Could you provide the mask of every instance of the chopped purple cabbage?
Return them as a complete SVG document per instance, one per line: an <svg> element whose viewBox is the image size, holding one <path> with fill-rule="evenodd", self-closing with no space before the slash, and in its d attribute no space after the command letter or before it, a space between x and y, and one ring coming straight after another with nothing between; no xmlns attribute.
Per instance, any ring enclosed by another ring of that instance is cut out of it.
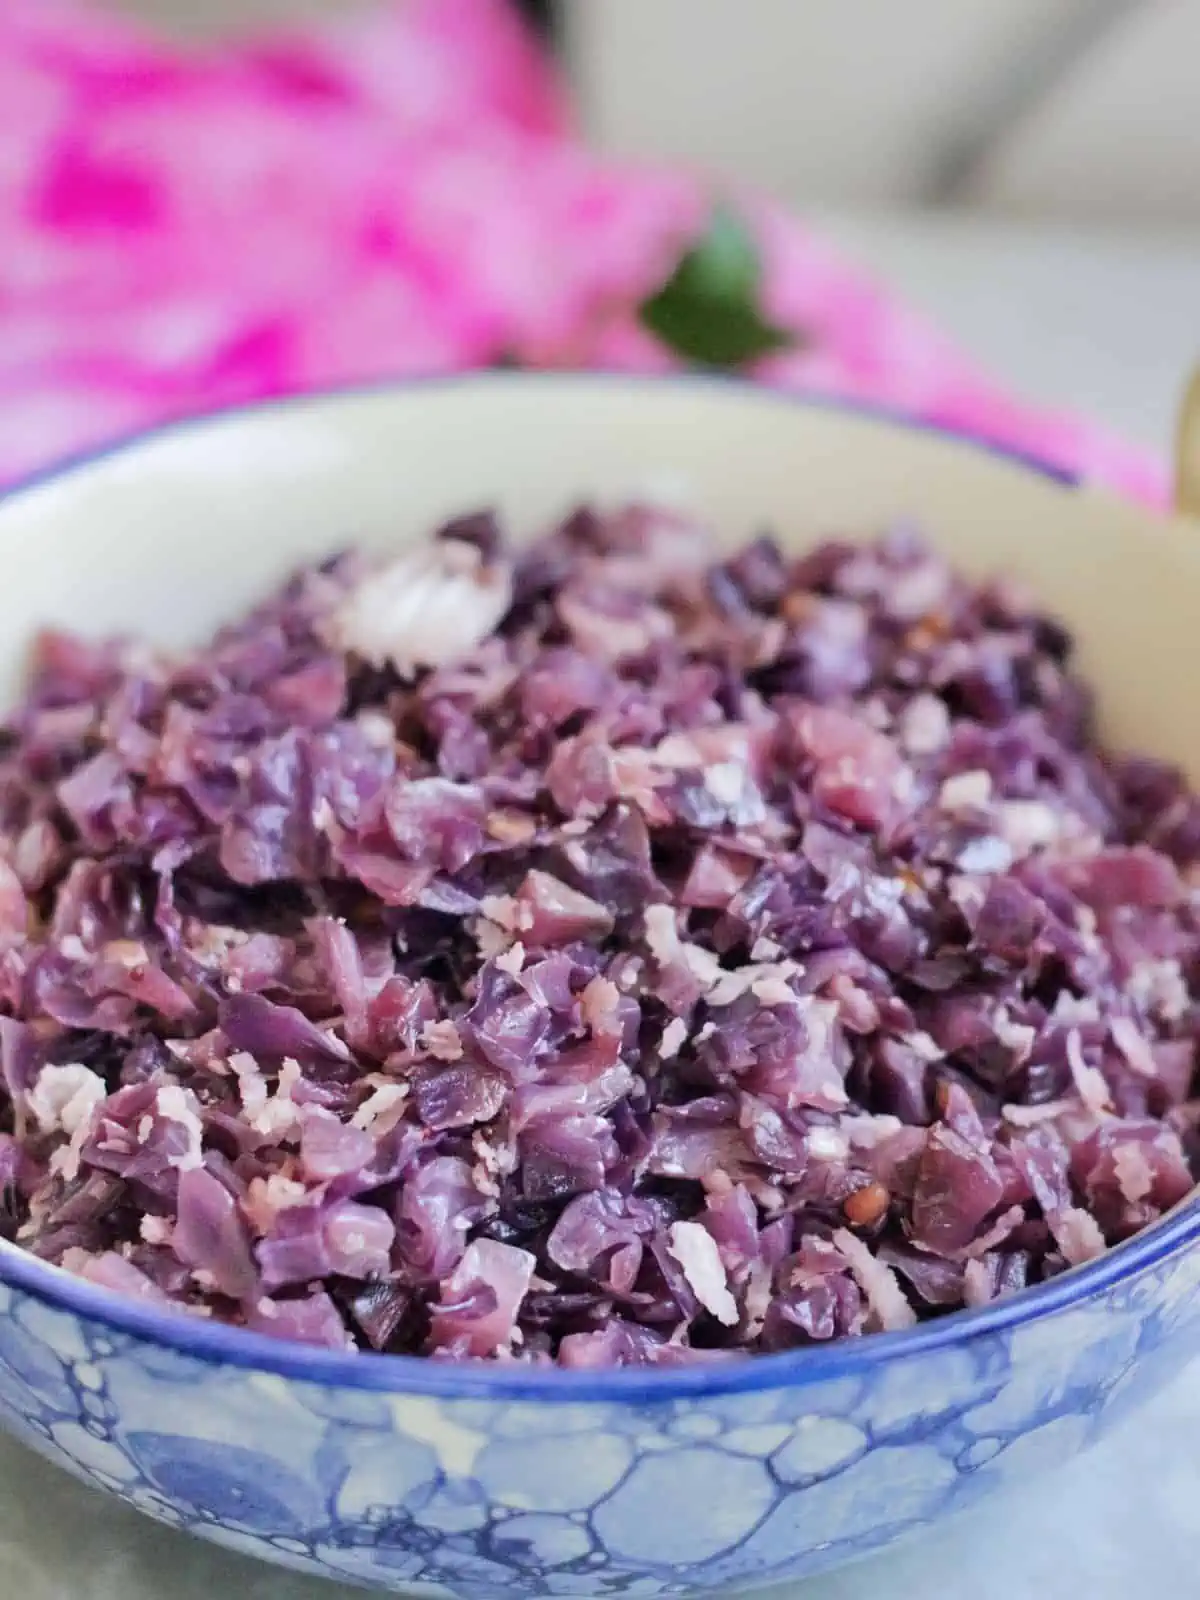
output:
<svg viewBox="0 0 1200 1600"><path fill-rule="evenodd" d="M335 1348L591 1367L712 1360L910 1325L1044 1280L1150 1225L1189 1191L1200 1168L1200 1097L1195 1086L1200 960L1200 804L1168 766L1099 749L1064 631L1005 582L970 587L906 533L789 558L767 537L722 560L688 519L643 506L608 516L579 511L534 547L508 555L491 516L464 519L382 569L350 555L305 573L202 650L174 659L129 642L42 637L27 699L0 730L0 1232L40 1257L146 1302Z"/></svg>

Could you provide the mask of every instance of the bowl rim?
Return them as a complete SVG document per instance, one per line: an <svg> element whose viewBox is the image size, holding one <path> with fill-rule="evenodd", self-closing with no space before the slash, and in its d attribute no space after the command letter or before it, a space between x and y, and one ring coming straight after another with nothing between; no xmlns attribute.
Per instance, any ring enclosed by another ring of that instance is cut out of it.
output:
<svg viewBox="0 0 1200 1600"><path fill-rule="evenodd" d="M143 1303L87 1281L0 1239L0 1282L56 1309L196 1360L328 1386L438 1398L519 1400L560 1403L642 1401L731 1394L856 1378L893 1359L922 1358L983 1337L1006 1333L1102 1295L1200 1240L1200 1189L1158 1222L1087 1263L1005 1299L959 1311L904 1329L780 1352L677 1367L580 1370L442 1361L420 1356L329 1350ZM1078 475L1028 453L971 432L854 399L782 390L741 378L703 373L648 375L599 370L545 372L484 370L375 380L260 399L179 417L63 458L0 491L0 508L43 487L161 439L271 413L326 409L351 400L454 387L605 388L618 384L645 390L696 387L766 403L843 413L904 431L923 434L996 458L1066 491L1080 486Z"/></svg>

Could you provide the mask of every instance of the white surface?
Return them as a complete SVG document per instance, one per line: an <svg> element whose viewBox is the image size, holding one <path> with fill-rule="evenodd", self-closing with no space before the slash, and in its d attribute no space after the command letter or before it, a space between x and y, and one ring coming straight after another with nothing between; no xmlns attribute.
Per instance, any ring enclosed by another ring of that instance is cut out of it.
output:
<svg viewBox="0 0 1200 1600"><path fill-rule="evenodd" d="M873 0L613 0L590 5L560 0L572 46L570 60L593 135L621 152L690 160L781 192L795 203L894 204L942 198L945 175L961 154L987 147L958 198L992 211L1051 217L1200 221L1200 118L1196 114L1195 64L1200 50L1200 4L1193 0L910 0L890 5Z"/></svg>
<svg viewBox="0 0 1200 1600"><path fill-rule="evenodd" d="M828 217L824 224L837 242L928 312L992 374L1028 400L1089 415L1166 456L1171 448L1175 413L1189 369L1200 360L1200 228L1167 235L1073 231L930 216L920 219Z"/></svg>
<svg viewBox="0 0 1200 1600"><path fill-rule="evenodd" d="M1002 138L979 174L971 199L1008 213L1154 221L1200 219L1200 127L1196 99L1196 64L1200 54L1200 7L1195 0L1141 0L1071 68L1046 101Z"/></svg>
<svg viewBox="0 0 1200 1600"><path fill-rule="evenodd" d="M615 149L694 161L773 189L798 203L891 204L943 198L942 182L964 148L975 152L982 134L990 148L954 197L983 210L1046 217L1200 221L1200 117L1196 116L1195 64L1200 51L1200 3L1188 0L829 0L557 0L571 42L570 61L593 135ZM188 38L234 35L299 18L363 9L379 0L108 0Z"/></svg>
<svg viewBox="0 0 1200 1600"><path fill-rule="evenodd" d="M1046 240L937 225L842 221L832 224L842 241L885 271L998 371L1031 397L1087 407L1150 444L1166 446L1173 395L1189 359L1200 351L1200 242L1110 247L1096 241ZM1105 1445L1019 1500L986 1507L897 1551L790 1591L799 1600L957 1600L966 1592L975 1600L1129 1600L1137 1594L1182 1598L1197 1593L1200 1568L1200 1369L1193 1369L1164 1397ZM328 1600L351 1591L278 1573L173 1534L68 1479L7 1442L0 1442L0 1596L14 1600L208 1600L223 1593L251 1600Z"/></svg>
<svg viewBox="0 0 1200 1600"><path fill-rule="evenodd" d="M853 205L911 202L927 194L947 150L975 131L979 111L1025 62L1040 55L1087 0L906 0L898 6L876 0L713 0L616 0L573 5L568 0L561 10L567 26L568 57L591 137L622 154L684 160L769 188L791 199Z"/></svg>

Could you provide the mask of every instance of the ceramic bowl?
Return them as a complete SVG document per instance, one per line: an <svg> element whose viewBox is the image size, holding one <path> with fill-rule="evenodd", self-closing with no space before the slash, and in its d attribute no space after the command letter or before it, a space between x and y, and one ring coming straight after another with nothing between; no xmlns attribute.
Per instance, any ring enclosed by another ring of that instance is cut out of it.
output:
<svg viewBox="0 0 1200 1600"><path fill-rule="evenodd" d="M1011 1299L902 1332L705 1369L550 1374L313 1351L127 1302L4 1246L0 1251L0 1413L14 1433L68 1469L160 1519L278 1563L405 1592L465 1597L707 1593L801 1576L872 1549L1070 1457L1161 1382L1200 1344L1200 1209L1190 1205L1097 1261ZM127 628L171 643L203 635L295 565L350 540L390 548L463 509L498 503L514 529L530 531L583 496L609 500L669 483L704 510L731 543L769 525L787 545L912 517L969 572L1015 572L1078 630L1083 668L1097 684L1107 737L1200 768L1200 540L1185 522L1157 518L960 440L724 383L498 376L292 402L178 426L40 480L0 504L0 692L16 694L24 641L46 621L94 632Z"/></svg>

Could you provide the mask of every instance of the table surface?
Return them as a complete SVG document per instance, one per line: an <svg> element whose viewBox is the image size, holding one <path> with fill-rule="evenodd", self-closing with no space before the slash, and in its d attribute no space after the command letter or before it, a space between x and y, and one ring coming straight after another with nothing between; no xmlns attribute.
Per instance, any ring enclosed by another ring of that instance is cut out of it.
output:
<svg viewBox="0 0 1200 1600"><path fill-rule="evenodd" d="M925 215L921 218L832 216L821 220L830 235L930 315L993 375L1026 400L1088 414L1135 441L1169 454L1176 408L1190 368L1200 361L1200 231L1165 235L1101 235Z"/></svg>
<svg viewBox="0 0 1200 1600"><path fill-rule="evenodd" d="M1190 363L1200 359L1200 236L1117 241L933 219L824 218L834 237L929 312L997 375L1029 399L1084 410L1151 447L1169 450L1173 410ZM889 1554L803 1585L803 1600L957 1600L967 1578L973 1600L1075 1600L1125 1600L1141 1591L1179 1597L1196 1592L1200 1567L1200 1366L1115 1436L1051 1480L999 1505L986 1506ZM250 1600L328 1600L344 1591L323 1582L292 1577L172 1533L74 1482L6 1440L0 1440L0 1594L27 1600L207 1600L223 1591Z"/></svg>

